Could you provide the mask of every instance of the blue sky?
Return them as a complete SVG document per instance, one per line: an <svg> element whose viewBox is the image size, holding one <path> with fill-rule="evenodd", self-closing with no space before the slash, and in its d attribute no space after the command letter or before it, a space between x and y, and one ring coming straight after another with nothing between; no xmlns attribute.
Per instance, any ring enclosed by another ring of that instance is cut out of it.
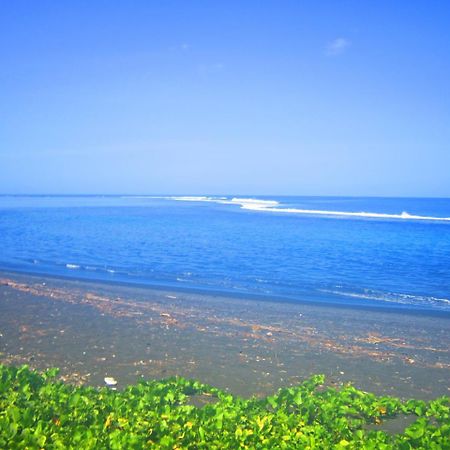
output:
<svg viewBox="0 0 450 450"><path fill-rule="evenodd" d="M450 196L450 3L445 1L272 1L132 1L126 2L104 1L17 1L0 3L0 193L153 193L199 194L210 193L330 195Z"/></svg>

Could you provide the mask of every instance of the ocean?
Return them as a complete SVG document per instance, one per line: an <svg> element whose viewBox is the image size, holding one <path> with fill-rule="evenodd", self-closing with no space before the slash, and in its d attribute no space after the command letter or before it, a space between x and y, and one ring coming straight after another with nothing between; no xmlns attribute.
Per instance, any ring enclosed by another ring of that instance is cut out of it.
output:
<svg viewBox="0 0 450 450"><path fill-rule="evenodd" d="M185 291L282 301L409 310L450 312L450 199L412 198L305 197L250 197L235 195L211 196L0 196L0 270L73 278L151 286Z"/></svg>

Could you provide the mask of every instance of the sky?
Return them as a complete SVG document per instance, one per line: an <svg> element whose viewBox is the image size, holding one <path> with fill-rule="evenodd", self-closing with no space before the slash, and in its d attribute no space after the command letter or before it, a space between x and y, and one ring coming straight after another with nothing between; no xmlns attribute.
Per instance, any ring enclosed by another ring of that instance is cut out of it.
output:
<svg viewBox="0 0 450 450"><path fill-rule="evenodd" d="M0 1L0 194L192 194L419 196L450 197L450 2L446 1L206 1Z"/></svg>

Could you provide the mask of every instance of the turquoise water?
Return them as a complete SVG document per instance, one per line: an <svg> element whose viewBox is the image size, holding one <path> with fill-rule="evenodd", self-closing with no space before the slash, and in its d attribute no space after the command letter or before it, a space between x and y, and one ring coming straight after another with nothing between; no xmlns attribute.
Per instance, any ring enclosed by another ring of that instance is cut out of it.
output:
<svg viewBox="0 0 450 450"><path fill-rule="evenodd" d="M337 197L259 197L255 199L228 195L221 197L166 197L136 196L34 197L0 196L0 269L43 274L161 286L174 288L298 301L326 302L350 305L450 311L450 199L341 198Z"/></svg>

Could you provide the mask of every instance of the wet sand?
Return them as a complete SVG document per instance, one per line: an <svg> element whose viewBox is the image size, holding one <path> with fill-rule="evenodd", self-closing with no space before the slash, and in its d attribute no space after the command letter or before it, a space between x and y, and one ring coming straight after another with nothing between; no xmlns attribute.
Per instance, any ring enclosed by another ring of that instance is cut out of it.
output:
<svg viewBox="0 0 450 450"><path fill-rule="evenodd" d="M34 368L60 367L62 379L72 383L101 386L105 376L114 376L122 387L143 378L163 378L176 375L197 379L243 396L271 394L277 388L296 384L314 373L324 373L330 385L352 382L359 388L379 394L428 399L450 394L450 316L335 307L231 298L213 295L185 293L164 290L34 276L2 272L0 276L0 362L6 364L28 364Z"/></svg>

